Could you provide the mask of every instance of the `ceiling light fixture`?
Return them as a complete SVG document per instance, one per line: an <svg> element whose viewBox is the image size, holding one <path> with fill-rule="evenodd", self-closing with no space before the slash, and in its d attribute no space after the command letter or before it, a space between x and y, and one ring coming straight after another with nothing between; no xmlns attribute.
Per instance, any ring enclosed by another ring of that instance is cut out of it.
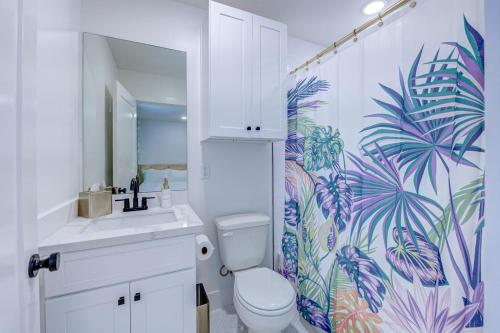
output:
<svg viewBox="0 0 500 333"><path fill-rule="evenodd" d="M181 119L183 120L187 120L187 117L186 116L182 116Z"/></svg>
<svg viewBox="0 0 500 333"><path fill-rule="evenodd" d="M386 5L385 1L379 0L375 1L371 1L367 3L363 6L362 10L364 14L370 16L376 14L382 10Z"/></svg>

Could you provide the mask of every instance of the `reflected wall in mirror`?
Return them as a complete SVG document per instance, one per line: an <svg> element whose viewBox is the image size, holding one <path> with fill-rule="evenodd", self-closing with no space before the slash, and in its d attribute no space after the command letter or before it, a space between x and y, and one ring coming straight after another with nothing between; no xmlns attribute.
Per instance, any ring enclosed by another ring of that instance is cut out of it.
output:
<svg viewBox="0 0 500 333"><path fill-rule="evenodd" d="M186 81L186 52L157 47L88 33L84 33L83 74L83 183L85 191L95 184L129 189L131 179L137 175L140 179L140 192L160 192L167 183L172 190L187 190L187 138Z"/></svg>

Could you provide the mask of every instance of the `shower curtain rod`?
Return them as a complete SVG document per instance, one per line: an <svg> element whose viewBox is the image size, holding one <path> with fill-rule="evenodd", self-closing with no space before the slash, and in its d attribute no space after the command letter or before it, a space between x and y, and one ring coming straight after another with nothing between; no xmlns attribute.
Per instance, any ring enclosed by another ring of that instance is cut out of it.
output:
<svg viewBox="0 0 500 333"><path fill-rule="evenodd" d="M352 39L356 42L358 38L358 34L377 24L383 24L383 18L387 17L401 8L409 4L412 9L416 6L417 2L416 0L399 0L384 10L379 13L376 17L368 21L354 30L319 53L315 56L293 70L288 74L292 75L302 69L307 67L316 61L318 61L324 56L332 51L336 51L338 47L344 44L348 41Z"/></svg>

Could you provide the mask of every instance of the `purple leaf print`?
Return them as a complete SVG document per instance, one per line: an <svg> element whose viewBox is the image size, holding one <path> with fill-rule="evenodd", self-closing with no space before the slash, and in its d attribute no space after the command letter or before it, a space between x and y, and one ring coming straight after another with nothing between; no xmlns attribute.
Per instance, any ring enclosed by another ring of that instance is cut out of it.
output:
<svg viewBox="0 0 500 333"><path fill-rule="evenodd" d="M355 285L360 296L366 300L371 311L377 313L382 306L384 297L386 293L386 289L382 280L387 280L387 277L382 270L374 260L370 258L359 249L355 247L344 246L338 254L337 252L337 263L344 271Z"/></svg>
<svg viewBox="0 0 500 333"><path fill-rule="evenodd" d="M318 80L316 76L309 79L304 79L297 83L294 89L289 90L287 95L288 101L288 139L293 140L297 139L297 120L298 110L304 106L299 104L300 101L315 95L319 92L323 91L327 91L330 85L327 81L322 80Z"/></svg>
<svg viewBox="0 0 500 333"><path fill-rule="evenodd" d="M282 275L286 278L291 281L296 281L297 277L298 269L298 244L296 234L289 232L284 232L282 239L282 251L284 255L282 271Z"/></svg>
<svg viewBox="0 0 500 333"><path fill-rule="evenodd" d="M301 295L302 296L297 296L297 301L299 310L303 318L312 325L320 328L327 332L331 332L330 323L328 317L328 313L321 308L321 306L314 301Z"/></svg>
<svg viewBox="0 0 500 333"><path fill-rule="evenodd" d="M483 318L484 308L484 282L480 282L474 290L473 294L470 300L464 297L463 300L465 306L472 304L478 304L478 308L476 313L466 327L483 327L484 322Z"/></svg>
<svg viewBox="0 0 500 333"><path fill-rule="evenodd" d="M285 159L289 161L296 161L301 167L304 163L303 159L304 143L305 139L303 138L300 138L296 139L291 139L287 140L285 147Z"/></svg>
<svg viewBox="0 0 500 333"><path fill-rule="evenodd" d="M291 199L285 202L285 221L286 225L292 227L296 227L300 222L300 210L299 205L295 200Z"/></svg>
<svg viewBox="0 0 500 333"><path fill-rule="evenodd" d="M393 232L393 236L396 246L388 248L386 253L386 257L388 261L398 274L411 283L415 278L420 279L424 286L429 287L448 285L448 282L445 276L440 255L439 248L417 232L415 232L416 244L414 244L410 234L406 228L402 228L402 234L405 239L400 239L398 230L394 227Z"/></svg>
<svg viewBox="0 0 500 333"><path fill-rule="evenodd" d="M451 303L451 288L447 288L443 295L440 295L438 287L427 293L423 287L419 279L414 279L414 292L412 293L405 288L396 280L394 280L393 297L386 302L388 306L384 310L390 320L388 324L396 332L414 332L437 333L460 333L466 325L471 319L478 308L478 304L467 305L461 310L456 313L452 314L449 306Z"/></svg>
<svg viewBox="0 0 500 333"><path fill-rule="evenodd" d="M352 191L345 179L339 175L330 174L329 178L322 177L318 177L315 189L317 205L322 209L323 216L327 219L331 217L333 218L339 232L345 231L346 223L350 220L351 216Z"/></svg>

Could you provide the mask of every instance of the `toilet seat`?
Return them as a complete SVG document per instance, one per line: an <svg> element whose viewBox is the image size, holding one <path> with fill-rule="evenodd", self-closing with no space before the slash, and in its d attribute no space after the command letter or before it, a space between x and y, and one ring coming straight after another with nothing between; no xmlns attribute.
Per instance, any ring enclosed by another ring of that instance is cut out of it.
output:
<svg viewBox="0 0 500 333"><path fill-rule="evenodd" d="M269 317L278 316L288 313L291 309L295 307L295 291L286 279L277 273L267 268L259 267L261 268L254 268L238 272L236 272L235 277L234 297L245 309L258 315Z"/></svg>

